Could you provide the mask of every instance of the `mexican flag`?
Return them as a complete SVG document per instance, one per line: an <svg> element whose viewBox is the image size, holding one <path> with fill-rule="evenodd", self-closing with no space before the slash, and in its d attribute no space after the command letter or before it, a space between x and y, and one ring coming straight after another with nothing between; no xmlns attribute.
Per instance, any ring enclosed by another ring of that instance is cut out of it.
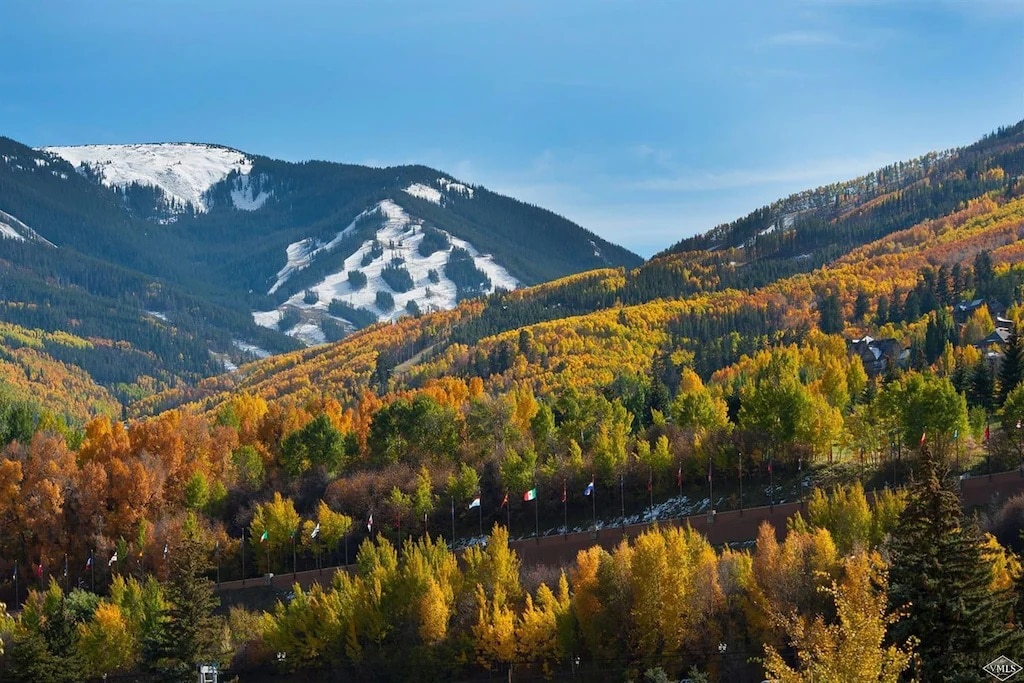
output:
<svg viewBox="0 0 1024 683"><path fill-rule="evenodd" d="M536 487L524 492L523 499L525 501L532 501L536 499L537 495L537 491Z"/></svg>

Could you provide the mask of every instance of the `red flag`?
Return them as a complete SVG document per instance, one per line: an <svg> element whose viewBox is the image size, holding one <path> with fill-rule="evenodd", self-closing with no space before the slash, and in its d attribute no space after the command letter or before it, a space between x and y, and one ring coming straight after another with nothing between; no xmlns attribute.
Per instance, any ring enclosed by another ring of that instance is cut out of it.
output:
<svg viewBox="0 0 1024 683"><path fill-rule="evenodd" d="M990 430L989 425L986 425L985 431L984 434L984 442L988 442L990 438Z"/></svg>
<svg viewBox="0 0 1024 683"><path fill-rule="evenodd" d="M926 432L923 432L920 441L919 445L922 447L926 444Z"/></svg>
<svg viewBox="0 0 1024 683"><path fill-rule="evenodd" d="M507 505L509 501L508 494L506 491L502 502L498 509Z"/></svg>
<svg viewBox="0 0 1024 683"><path fill-rule="evenodd" d="M769 474L772 473L772 464L770 460L768 464L767 470Z"/></svg>
<svg viewBox="0 0 1024 683"><path fill-rule="evenodd" d="M36 577L40 579L43 577L43 571L44 571L42 562L36 566Z"/></svg>

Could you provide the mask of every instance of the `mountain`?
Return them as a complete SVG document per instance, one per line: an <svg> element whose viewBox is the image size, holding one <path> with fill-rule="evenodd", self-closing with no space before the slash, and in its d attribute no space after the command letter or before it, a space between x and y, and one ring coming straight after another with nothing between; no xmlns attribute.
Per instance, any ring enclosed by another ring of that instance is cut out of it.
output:
<svg viewBox="0 0 1024 683"><path fill-rule="evenodd" d="M39 334L66 329L98 343L85 350L53 346L57 359L79 366L125 401L212 375L250 359L339 338L371 323L453 307L462 299L539 282L595 267L640 265L641 258L548 211L461 182L443 172L420 166L378 168L318 161L290 163L211 144L175 143L32 148L0 137L0 270L1 320Z"/></svg>
<svg viewBox="0 0 1024 683"><path fill-rule="evenodd" d="M982 296L1009 306L1019 299L1024 257L1024 125L1022 121L966 147L891 166L865 177L792 196L737 221L684 241L635 269L606 269L577 274L537 286L493 295L441 316L428 316L391 328L369 330L333 346L281 356L184 392L165 395L139 408L151 410L197 400L200 408L213 408L241 390L279 399L288 396L305 401L326 391L341 401L356 401L363 391L401 392L468 377L482 378L486 389L500 393L525 382L540 396L568 386L609 387L636 381L659 382L676 391L681 367L691 367L704 379L765 347L801 340L815 327L850 337L898 335L906 347L923 341L924 317L958 298ZM986 254L999 276L982 279L972 273L973 259ZM836 313L824 323L826 309Z"/></svg>

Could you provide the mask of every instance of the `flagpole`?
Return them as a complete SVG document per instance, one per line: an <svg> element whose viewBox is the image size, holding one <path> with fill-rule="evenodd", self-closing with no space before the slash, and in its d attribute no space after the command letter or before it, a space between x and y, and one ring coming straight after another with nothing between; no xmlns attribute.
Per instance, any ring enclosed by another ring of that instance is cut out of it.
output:
<svg viewBox="0 0 1024 683"><path fill-rule="evenodd" d="M481 504L477 506L478 510L479 535L483 537L482 526L482 500Z"/></svg>
<svg viewBox="0 0 1024 683"><path fill-rule="evenodd" d="M713 519L715 507L715 503L713 493L713 486L712 463L711 456L709 453L708 481L709 487L709 499L710 511Z"/></svg>
<svg viewBox="0 0 1024 683"><path fill-rule="evenodd" d="M508 494L506 491L505 498L505 502L507 521L507 525L506 529L509 534L511 533L510 512L510 504L508 500Z"/></svg>
<svg viewBox="0 0 1024 683"><path fill-rule="evenodd" d="M593 521L593 527L596 532L596 485L591 492L592 499ZM592 483L596 482L592 473Z"/></svg>
<svg viewBox="0 0 1024 683"><path fill-rule="evenodd" d="M243 588L245 585L246 578L245 563L245 527L243 527L241 538L241 554L242 558L241 565L242 582Z"/></svg>
<svg viewBox="0 0 1024 683"><path fill-rule="evenodd" d="M17 560L15 560L13 577L14 579L15 597L14 604L15 610L19 604L19 596L18 573L18 565Z"/></svg>
<svg viewBox="0 0 1024 683"><path fill-rule="evenodd" d="M68 580L68 557L67 553L64 553L64 572L65 594L69 593Z"/></svg>
<svg viewBox="0 0 1024 683"><path fill-rule="evenodd" d="M620 511L622 520L621 524L624 528L625 524L624 497L624 475L620 472Z"/></svg>
<svg viewBox="0 0 1024 683"><path fill-rule="evenodd" d="M454 497L451 497L451 525L452 529L451 540L451 546L454 550L455 544L455 516L454 501Z"/></svg>
<svg viewBox="0 0 1024 683"><path fill-rule="evenodd" d="M563 484L563 515L564 519L563 524L563 535L566 536L568 531L567 524L567 483L564 479Z"/></svg>
<svg viewBox="0 0 1024 683"><path fill-rule="evenodd" d="M91 584L91 588L93 593L95 593L95 570L94 551L90 549L90 554Z"/></svg>
<svg viewBox="0 0 1024 683"><path fill-rule="evenodd" d="M743 494L742 483L743 479L742 474L742 463L743 455L741 450L739 453L738 465L737 468L738 472L739 490L739 503L740 515L743 516Z"/></svg>
<svg viewBox="0 0 1024 683"><path fill-rule="evenodd" d="M535 504L535 514L536 536L539 542L540 537L539 534L539 496L535 496L534 500ZM533 488L536 489L536 484Z"/></svg>
<svg viewBox="0 0 1024 683"><path fill-rule="evenodd" d="M649 496L649 503L653 522L654 518L653 493L653 467L650 467L649 470L648 488Z"/></svg>
<svg viewBox="0 0 1024 683"><path fill-rule="evenodd" d="M297 564L296 539L297 531L293 531L292 537L293 551L293 580L296 576L297 572Z"/></svg>

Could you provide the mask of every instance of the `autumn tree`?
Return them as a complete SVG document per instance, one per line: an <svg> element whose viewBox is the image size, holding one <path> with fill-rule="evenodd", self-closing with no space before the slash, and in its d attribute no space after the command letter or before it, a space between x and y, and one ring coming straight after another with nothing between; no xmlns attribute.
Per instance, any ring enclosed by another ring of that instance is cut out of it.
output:
<svg viewBox="0 0 1024 683"><path fill-rule="evenodd" d="M836 622L828 623L822 615L776 614L776 621L784 629L796 655L797 667L789 666L774 646L766 645L765 671L769 679L783 683L812 683L816 681L845 681L897 683L910 666L912 655L912 643L900 646L886 644L888 628L898 619L888 609L885 590L886 578L879 559L862 552L844 561L842 580L832 582L828 592L835 602Z"/></svg>

